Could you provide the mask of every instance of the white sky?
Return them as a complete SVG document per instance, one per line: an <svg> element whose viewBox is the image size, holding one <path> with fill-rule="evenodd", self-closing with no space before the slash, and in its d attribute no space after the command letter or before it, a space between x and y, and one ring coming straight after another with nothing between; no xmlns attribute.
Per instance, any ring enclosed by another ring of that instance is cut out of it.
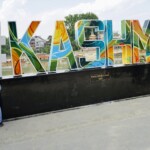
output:
<svg viewBox="0 0 150 150"><path fill-rule="evenodd" d="M41 20L41 23L38 28L35 34L37 35L41 35L43 38L47 38L48 36L53 34L56 19L57 20L64 20L64 17L68 15L69 14L81 13L92 12L96 14L99 18L101 20L109 20L109 19L113 20L113 22L115 30L120 30L120 21L126 19L137 19L141 21L142 24L145 20L150 19L150 0L0 0L0 21L2 25L2 34L6 36L8 36L8 29L7 22L10 21L15 21L17 22L17 26L19 38L21 38L32 20Z"/></svg>

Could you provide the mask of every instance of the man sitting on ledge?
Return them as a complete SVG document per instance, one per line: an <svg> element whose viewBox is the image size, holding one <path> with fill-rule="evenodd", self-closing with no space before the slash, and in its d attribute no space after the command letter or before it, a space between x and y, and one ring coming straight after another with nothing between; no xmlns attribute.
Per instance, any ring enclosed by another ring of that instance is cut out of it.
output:
<svg viewBox="0 0 150 150"><path fill-rule="evenodd" d="M4 126L3 125L2 116L1 106L0 108L0 127Z"/></svg>

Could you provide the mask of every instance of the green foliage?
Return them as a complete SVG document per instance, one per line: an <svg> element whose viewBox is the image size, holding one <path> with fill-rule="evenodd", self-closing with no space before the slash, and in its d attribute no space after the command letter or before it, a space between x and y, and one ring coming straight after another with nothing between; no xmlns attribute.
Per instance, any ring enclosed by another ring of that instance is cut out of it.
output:
<svg viewBox="0 0 150 150"><path fill-rule="evenodd" d="M73 49L74 50L78 50L79 48L78 44L75 42L75 31L74 27L76 22L83 19L98 19L97 15L93 13L82 13L84 14L79 14L69 15L65 17L65 22L68 33L70 38Z"/></svg>
<svg viewBox="0 0 150 150"><path fill-rule="evenodd" d="M43 53L49 54L50 52L50 47L51 46L47 45L42 48L40 48L40 52Z"/></svg>
<svg viewBox="0 0 150 150"><path fill-rule="evenodd" d="M2 53L5 54L10 55L10 51L9 38L6 38L6 45L2 46Z"/></svg>

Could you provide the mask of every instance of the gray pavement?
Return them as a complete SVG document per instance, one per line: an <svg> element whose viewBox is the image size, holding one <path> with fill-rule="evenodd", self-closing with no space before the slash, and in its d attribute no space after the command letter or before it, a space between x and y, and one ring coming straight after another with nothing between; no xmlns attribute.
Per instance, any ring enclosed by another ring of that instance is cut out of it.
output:
<svg viewBox="0 0 150 150"><path fill-rule="evenodd" d="M150 97L143 97L124 101L103 103L98 105L94 105L83 107L79 109L70 110L61 112L53 113L46 114L18 120L14 121L5 122L4 127L0 128L0 150L150 150Z"/></svg>

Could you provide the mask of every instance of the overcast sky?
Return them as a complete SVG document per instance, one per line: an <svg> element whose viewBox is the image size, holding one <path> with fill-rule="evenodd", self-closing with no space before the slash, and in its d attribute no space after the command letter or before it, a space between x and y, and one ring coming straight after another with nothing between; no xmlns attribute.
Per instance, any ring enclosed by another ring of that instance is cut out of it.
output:
<svg viewBox="0 0 150 150"><path fill-rule="evenodd" d="M68 15L69 14L81 13L92 12L96 14L99 18L101 20L105 20L109 19L113 20L113 22L115 30L120 30L120 21L124 19L137 19L141 21L141 25L146 19L150 19L150 0L0 0L0 18L2 29L2 34L8 36L8 29L7 22L10 21L15 21L17 22L17 26L19 38L21 38L24 33L32 20L40 20L41 22L35 34L40 35L46 39L48 35L53 34L56 19L57 20L64 20L64 17Z"/></svg>

